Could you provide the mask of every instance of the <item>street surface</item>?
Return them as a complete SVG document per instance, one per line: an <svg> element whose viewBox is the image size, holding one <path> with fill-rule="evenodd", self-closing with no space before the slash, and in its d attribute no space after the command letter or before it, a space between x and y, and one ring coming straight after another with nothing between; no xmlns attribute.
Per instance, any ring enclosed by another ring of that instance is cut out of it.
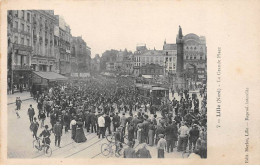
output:
<svg viewBox="0 0 260 168"><path fill-rule="evenodd" d="M28 107L31 103L36 112L35 116L38 116L37 104L35 100L29 99L31 95L27 92L23 93L17 93L13 95L8 95L8 132L8 142L7 146L9 158L47 158L42 151L38 152L33 146L33 139L32 133L29 128L30 124L29 118L27 114ZM52 133L51 138L52 158L108 158L102 155L101 150L101 145L109 142L105 139L99 139L96 133L89 133L84 129L83 129L87 139L87 141L83 143L78 143L74 142L71 138L71 131L65 134L63 128L63 134L61 140L61 148L56 147L54 142L54 136ZM20 118L18 119L15 112L16 105L14 104L16 95L21 97L22 100L27 99L22 102L21 110L19 112ZM176 147L173 153L169 153L165 152L165 158L182 158L182 153L178 152ZM148 146L147 147L150 151L152 158L157 158L157 150L155 146L152 147ZM46 117L45 124L49 125L49 129L51 126L49 117ZM141 146L136 141L135 150L137 151ZM38 132L38 136L43 129L43 128L39 127ZM179 100L181 98L175 93L176 100ZM200 103L202 99L198 96ZM156 114L160 117L159 113ZM108 156L111 157L116 157L114 156ZM128 113L125 115L128 116ZM170 98L171 100L171 93Z"/></svg>

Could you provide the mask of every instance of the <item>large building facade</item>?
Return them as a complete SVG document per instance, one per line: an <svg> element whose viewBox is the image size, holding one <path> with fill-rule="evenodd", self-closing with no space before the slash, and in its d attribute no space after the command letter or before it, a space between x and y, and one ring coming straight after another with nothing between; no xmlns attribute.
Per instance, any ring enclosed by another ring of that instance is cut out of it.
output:
<svg viewBox="0 0 260 168"><path fill-rule="evenodd" d="M207 77L207 53L206 40L204 36L199 36L191 33L184 36L183 41L184 39L184 47L183 45L184 53L184 69L188 71L191 75L190 74L189 78L201 82L205 81Z"/></svg>
<svg viewBox="0 0 260 168"><path fill-rule="evenodd" d="M8 39L8 87L13 89L12 91L26 88L25 89L29 88L31 75L30 74L32 70L31 63L31 59L33 55L32 40L33 40L32 31L32 11L19 10L12 10L8 12L8 33L7 31Z"/></svg>
<svg viewBox="0 0 260 168"><path fill-rule="evenodd" d="M58 15L54 15L54 10L9 10L7 15L8 23L7 36L8 34L8 88L13 91L29 89L32 82L32 73L33 71L58 73L67 76L71 76L71 61L73 62L71 58L71 44L72 38L70 26L66 23L64 19ZM77 46L82 47L83 54L75 59L74 59L74 63L84 63L80 65L80 69L84 69L90 70L91 48L87 46L83 39L82 40L85 44Z"/></svg>
<svg viewBox="0 0 260 168"><path fill-rule="evenodd" d="M147 74L146 72L153 67L153 69L159 69L156 71L160 72L161 67L163 67L163 75L168 77L171 85L175 84L173 88L186 88L197 83L202 83L206 81L207 75L207 53L206 40L204 36L199 36L195 34L191 33L184 36L182 32L182 28L180 26L178 33L176 37L176 44L172 44L166 43L166 39L164 42L163 49L161 50L148 50L145 45L137 46L136 50L134 54L134 75L137 76Z"/></svg>
<svg viewBox="0 0 260 168"><path fill-rule="evenodd" d="M137 50L134 55L135 59L134 75L136 76L140 75L140 70L142 66L146 66L148 64L152 64L161 66L164 70L163 74L166 75L170 73L175 73L176 69L176 63L177 57L176 59L177 51L176 46L167 44L165 41L164 48L166 50L143 50L139 51Z"/></svg>
<svg viewBox="0 0 260 168"><path fill-rule="evenodd" d="M91 68L91 48L87 46L86 42L83 40L81 36L77 36L79 37L72 37L71 46L71 52L72 50L71 57L71 72L75 74L76 73L83 73L90 72Z"/></svg>
<svg viewBox="0 0 260 168"><path fill-rule="evenodd" d="M71 70L70 66L71 50L71 38L72 38L70 26L67 24L63 18L63 17L56 15L56 17L58 21L59 28L58 31L60 31L56 34L59 34L58 43L59 53L57 58L58 62L58 69L59 73L66 76L70 76Z"/></svg>
<svg viewBox="0 0 260 168"><path fill-rule="evenodd" d="M33 68L34 71L41 71L46 72L51 71L55 71L56 67L55 66L56 58L54 52L54 25L57 23L56 19L54 15L54 11L38 10L33 10L32 13L32 38L33 36L32 45L33 51L31 60L31 64Z"/></svg>

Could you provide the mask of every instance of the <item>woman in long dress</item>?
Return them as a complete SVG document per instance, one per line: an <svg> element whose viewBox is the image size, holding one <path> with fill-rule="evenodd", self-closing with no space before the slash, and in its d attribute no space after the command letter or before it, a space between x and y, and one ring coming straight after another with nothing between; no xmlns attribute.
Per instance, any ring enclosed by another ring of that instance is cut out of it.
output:
<svg viewBox="0 0 260 168"><path fill-rule="evenodd" d="M76 124L76 131L75 142L78 143L85 142L87 139L85 136L83 129L83 122L81 118L80 118L78 122Z"/></svg>

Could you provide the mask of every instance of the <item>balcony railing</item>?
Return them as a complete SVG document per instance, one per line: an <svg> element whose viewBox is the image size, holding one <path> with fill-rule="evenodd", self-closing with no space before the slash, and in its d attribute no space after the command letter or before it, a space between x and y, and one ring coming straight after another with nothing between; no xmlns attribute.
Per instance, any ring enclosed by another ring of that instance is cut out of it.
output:
<svg viewBox="0 0 260 168"><path fill-rule="evenodd" d="M28 46L20 44L13 44L13 48L15 49L28 51L32 51L32 47L30 46Z"/></svg>
<svg viewBox="0 0 260 168"><path fill-rule="evenodd" d="M32 70L32 67L28 65L13 65L13 70Z"/></svg>

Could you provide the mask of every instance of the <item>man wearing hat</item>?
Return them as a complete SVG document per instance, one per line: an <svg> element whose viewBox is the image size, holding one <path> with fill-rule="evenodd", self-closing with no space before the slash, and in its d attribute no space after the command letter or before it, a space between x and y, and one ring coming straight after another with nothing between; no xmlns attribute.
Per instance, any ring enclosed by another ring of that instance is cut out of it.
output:
<svg viewBox="0 0 260 168"><path fill-rule="evenodd" d="M31 123L33 122L33 118L35 114L34 108L32 106L31 104L28 110L29 119Z"/></svg>
<svg viewBox="0 0 260 168"><path fill-rule="evenodd" d="M178 126L173 125L171 120L169 120L169 124L168 125L165 129L166 138L167 144L167 152L170 153L168 152L173 152L173 148L175 147L175 139L178 138L174 136L176 135L178 130L177 127Z"/></svg>
<svg viewBox="0 0 260 168"><path fill-rule="evenodd" d="M123 113L122 117L120 119L120 126L121 126L123 130L121 131L123 131L123 135L125 135L125 131L127 120L126 116L125 118L125 113Z"/></svg>
<svg viewBox="0 0 260 168"><path fill-rule="evenodd" d="M99 131L98 137L100 138L100 135L102 135L102 138L105 138L105 117L104 119L105 114L101 115L100 116L98 119L98 123Z"/></svg>
<svg viewBox="0 0 260 168"><path fill-rule="evenodd" d="M117 112L115 116L114 116L112 120L113 124L114 131L116 131L116 130L120 125L120 117Z"/></svg>
<svg viewBox="0 0 260 168"><path fill-rule="evenodd" d="M194 151L196 144L198 137L199 139L199 134L200 132L197 126L197 124L193 124L192 127L192 128L189 132L189 149L190 151Z"/></svg>
<svg viewBox="0 0 260 168"><path fill-rule="evenodd" d="M167 145L165 138L164 140L164 135L163 134L159 134L160 141L159 139L157 146L158 154L158 158L164 158L164 150L166 147L166 143Z"/></svg>
<svg viewBox="0 0 260 168"><path fill-rule="evenodd" d="M50 138L50 134L51 135L49 130L48 129L48 125L45 125L44 128L45 128L41 133L39 136L39 137L43 137L42 143L43 143L42 147L44 144L50 145L51 142L49 136ZM46 151L47 152L49 148L48 149L48 145Z"/></svg>
<svg viewBox="0 0 260 168"><path fill-rule="evenodd" d="M59 119L54 126L53 131L53 132L55 136L55 145L56 147L58 142L58 146L60 149L60 144L62 133L62 124L61 126Z"/></svg>
<svg viewBox="0 0 260 168"><path fill-rule="evenodd" d="M178 131L179 133L178 149L176 150L181 151L185 151L187 146L188 141L189 129L184 122L181 122L181 126Z"/></svg>

